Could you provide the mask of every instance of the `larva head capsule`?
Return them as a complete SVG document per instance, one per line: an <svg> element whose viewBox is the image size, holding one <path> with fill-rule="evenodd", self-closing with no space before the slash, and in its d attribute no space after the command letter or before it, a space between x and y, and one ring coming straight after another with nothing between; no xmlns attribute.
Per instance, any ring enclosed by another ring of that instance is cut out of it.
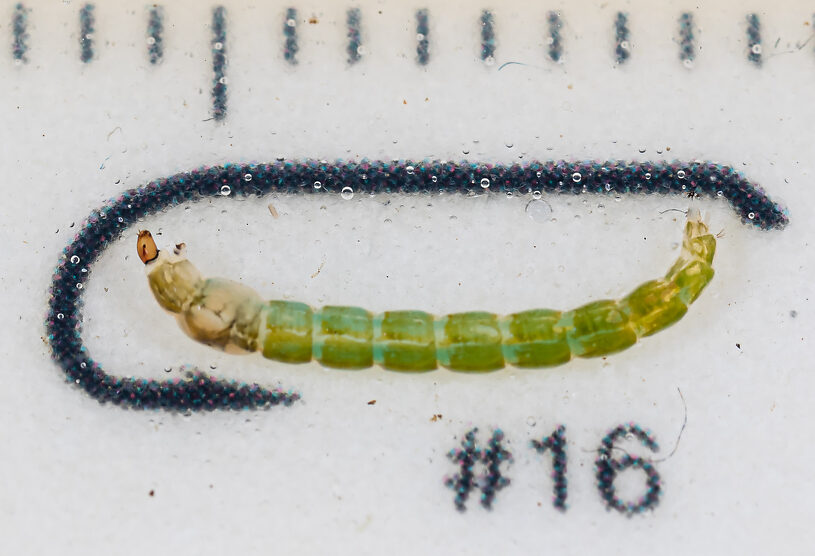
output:
<svg viewBox="0 0 815 556"><path fill-rule="evenodd" d="M137 251L140 258L143 263L146 264L154 260L158 257L159 251L154 240L150 232L146 230L142 230L138 232L137 247Z"/></svg>
<svg viewBox="0 0 815 556"><path fill-rule="evenodd" d="M137 251L141 260L145 265L151 291L161 306L171 313L180 313L189 305L190 301L200 288L202 281L200 273L183 255L184 244L178 244L173 252L158 249L149 231L139 231L137 242Z"/></svg>

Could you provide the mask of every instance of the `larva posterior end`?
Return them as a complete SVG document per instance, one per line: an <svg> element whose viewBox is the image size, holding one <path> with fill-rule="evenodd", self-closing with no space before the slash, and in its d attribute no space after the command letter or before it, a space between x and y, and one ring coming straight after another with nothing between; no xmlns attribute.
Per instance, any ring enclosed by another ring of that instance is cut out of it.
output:
<svg viewBox="0 0 815 556"><path fill-rule="evenodd" d="M696 207L689 207L687 214L687 223L686 234L689 238L702 236L709 233L708 219L707 217L703 218L700 210Z"/></svg>

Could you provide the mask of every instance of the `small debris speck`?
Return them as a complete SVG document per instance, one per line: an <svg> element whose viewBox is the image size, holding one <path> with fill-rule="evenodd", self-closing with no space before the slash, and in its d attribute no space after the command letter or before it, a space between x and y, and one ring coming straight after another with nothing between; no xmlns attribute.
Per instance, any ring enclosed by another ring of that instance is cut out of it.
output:
<svg viewBox="0 0 815 556"><path fill-rule="evenodd" d="M431 422L436 422L442 419L443 415L441 414L434 414L430 419Z"/></svg>
<svg viewBox="0 0 815 556"><path fill-rule="evenodd" d="M740 350L741 350L741 346L740 343L736 343L735 346Z"/></svg>
<svg viewBox="0 0 815 556"><path fill-rule="evenodd" d="M154 497L155 493L155 491L151 489L149 492L149 496L152 497Z"/></svg>
<svg viewBox="0 0 815 556"><path fill-rule="evenodd" d="M798 314L796 310L791 310L790 313L790 317L795 318L796 318Z"/></svg>
<svg viewBox="0 0 815 556"><path fill-rule="evenodd" d="M374 405L376 404L376 400L374 399L375 400L371 400L367 402L367 405Z"/></svg>

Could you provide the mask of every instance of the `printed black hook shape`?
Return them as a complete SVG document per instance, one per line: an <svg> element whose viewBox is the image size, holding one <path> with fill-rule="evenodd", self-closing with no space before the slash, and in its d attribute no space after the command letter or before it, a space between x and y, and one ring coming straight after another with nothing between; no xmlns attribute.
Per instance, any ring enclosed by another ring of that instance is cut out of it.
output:
<svg viewBox="0 0 815 556"><path fill-rule="evenodd" d="M260 196L270 193L336 193L347 185L360 192L387 193L495 191L565 193L650 193L703 195L726 198L744 221L762 229L783 228L788 221L786 212L732 168L705 162L682 163L570 162L533 162L522 165L496 165L466 162L329 162L309 160L203 168L154 181L140 188L131 189L90 214L71 243L64 249L52 279L46 327L53 358L65 372L69 381L79 385L100 402L110 402L123 407L178 410L262 408L280 404L289 405L301 397L297 393L228 381L197 372L182 381L118 377L107 373L91 357L81 338L81 310L82 292L90 267L102 251L140 218L178 204L216 196Z"/></svg>

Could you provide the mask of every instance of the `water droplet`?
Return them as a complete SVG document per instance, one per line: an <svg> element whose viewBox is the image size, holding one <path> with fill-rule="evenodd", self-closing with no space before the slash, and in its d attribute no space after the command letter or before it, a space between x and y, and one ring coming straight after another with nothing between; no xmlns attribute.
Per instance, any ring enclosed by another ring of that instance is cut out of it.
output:
<svg viewBox="0 0 815 556"><path fill-rule="evenodd" d="M619 46L624 50L628 50L630 46L628 41L621 41Z"/></svg>
<svg viewBox="0 0 815 556"><path fill-rule="evenodd" d="M551 205L543 200L537 199L533 199L526 204L525 211L529 218L536 222L544 222L548 220L553 211Z"/></svg>
<svg viewBox="0 0 815 556"><path fill-rule="evenodd" d="M211 370L215 370L217 369L217 365L215 364L210 364L209 366Z"/></svg>
<svg viewBox="0 0 815 556"><path fill-rule="evenodd" d="M507 191L506 194L507 198L512 198L514 194L513 193L512 191Z"/></svg>
<svg viewBox="0 0 815 556"><path fill-rule="evenodd" d="M542 195L540 191L536 190L532 192L532 198L535 199L540 199Z"/></svg>
<svg viewBox="0 0 815 556"><path fill-rule="evenodd" d="M480 182L481 187L486 189L487 188L490 186L490 181L489 179L485 177L486 178L482 178Z"/></svg>
<svg viewBox="0 0 815 556"><path fill-rule="evenodd" d="M365 54L366 52L366 50L364 46L362 45L360 45L356 50L359 55L361 56Z"/></svg>
<svg viewBox="0 0 815 556"><path fill-rule="evenodd" d="M752 45L751 50L753 54L760 55L762 52L762 48L761 44L756 44Z"/></svg>
<svg viewBox="0 0 815 556"><path fill-rule="evenodd" d="M153 45L156 43L155 37L152 37L152 36L147 38L147 44L152 46Z"/></svg>
<svg viewBox="0 0 815 556"><path fill-rule="evenodd" d="M436 183L438 180L437 176L433 175L432 177L431 175L431 181L434 183Z"/></svg>
<svg viewBox="0 0 815 556"><path fill-rule="evenodd" d="M76 264L80 262L80 258L78 256L74 255L70 258L71 263Z"/></svg>
<svg viewBox="0 0 815 556"><path fill-rule="evenodd" d="M223 43L219 42L215 42L213 46L215 50L219 51L223 49Z"/></svg>
<svg viewBox="0 0 815 556"><path fill-rule="evenodd" d="M227 78L228 77L224 76L220 78L219 81L220 84L225 85L227 84Z"/></svg>
<svg viewBox="0 0 815 556"><path fill-rule="evenodd" d="M123 217L118 217L117 220L119 223L123 223L124 221Z"/></svg>
<svg viewBox="0 0 815 556"><path fill-rule="evenodd" d="M231 194L231 187L227 185L223 185L220 189L220 194L224 196L227 196Z"/></svg>
<svg viewBox="0 0 815 556"><path fill-rule="evenodd" d="M248 173L244 174L243 178L245 182L250 182L252 179L252 175L251 173Z"/></svg>
<svg viewBox="0 0 815 556"><path fill-rule="evenodd" d="M419 41L420 42L425 40L425 35L421 33L417 33L416 37L417 41Z"/></svg>
<svg viewBox="0 0 815 556"><path fill-rule="evenodd" d="M573 182L575 183L579 183L582 179L582 176L580 172L574 172L571 177Z"/></svg>
<svg viewBox="0 0 815 556"><path fill-rule="evenodd" d="M507 148L513 148L514 144L510 142L505 144Z"/></svg>
<svg viewBox="0 0 815 556"><path fill-rule="evenodd" d="M64 314L62 313L58 313L56 316L57 319L59 320L63 320L64 318Z"/></svg>
<svg viewBox="0 0 815 556"><path fill-rule="evenodd" d="M642 154L646 152L646 147L640 147L638 150L638 152Z"/></svg>
<svg viewBox="0 0 815 556"><path fill-rule="evenodd" d="M724 196L724 192L722 190L718 190L720 191L717 191L717 195L718 197L722 197Z"/></svg>
<svg viewBox="0 0 815 556"><path fill-rule="evenodd" d="M686 175L685 171L683 170L679 170L677 173L677 177L680 179L685 179Z"/></svg>
<svg viewBox="0 0 815 556"><path fill-rule="evenodd" d="M165 367L164 370L164 372L168 373L172 371L172 367Z"/></svg>
<svg viewBox="0 0 815 556"><path fill-rule="evenodd" d="M625 439L629 441L634 440L634 434L630 432L629 432L625 435Z"/></svg>
<svg viewBox="0 0 815 556"><path fill-rule="evenodd" d="M81 283L77 283L76 286L76 288L81 290L82 288L83 290L83 284Z"/></svg>
<svg viewBox="0 0 815 556"><path fill-rule="evenodd" d="M613 187L613 185L609 182L607 183L606 183L604 187L606 191L611 191L611 190Z"/></svg>
<svg viewBox="0 0 815 556"><path fill-rule="evenodd" d="M462 152L464 155L468 155L470 151L468 150L462 150Z"/></svg>
<svg viewBox="0 0 815 556"><path fill-rule="evenodd" d="M565 266L563 265L559 265L557 268L559 272L564 272L565 270Z"/></svg>
<svg viewBox="0 0 815 556"><path fill-rule="evenodd" d="M295 19L291 18L289 19L287 19L286 24L288 27L294 27L296 26L296 22Z"/></svg>
<svg viewBox="0 0 815 556"><path fill-rule="evenodd" d="M541 171L537 171L536 173L536 177L540 178L542 176L542 172Z"/></svg>
<svg viewBox="0 0 815 556"><path fill-rule="evenodd" d="M415 169L414 167L409 165L405 169L407 173L407 174L412 175L414 174Z"/></svg>
<svg viewBox="0 0 815 556"><path fill-rule="evenodd" d="M495 61L494 57L492 56L488 56L484 61L484 62L487 66L491 66L494 65Z"/></svg>
<svg viewBox="0 0 815 556"><path fill-rule="evenodd" d="M353 189L349 186L346 186L342 188L341 193L341 197L345 200L350 200L354 197L354 193Z"/></svg>
<svg viewBox="0 0 815 556"><path fill-rule="evenodd" d="M685 59L683 62L684 67L688 69L692 69L694 67L694 63L693 60L689 59Z"/></svg>
<svg viewBox="0 0 815 556"><path fill-rule="evenodd" d="M85 363L84 361L80 363L80 368L85 369L87 366L86 361Z"/></svg>
<svg viewBox="0 0 815 556"><path fill-rule="evenodd" d="M645 174L645 178L646 180L650 180L651 178L652 177L650 172L646 173Z"/></svg>
<svg viewBox="0 0 815 556"><path fill-rule="evenodd" d="M321 189L322 185L320 181L315 181L313 184L314 189Z"/></svg>
<svg viewBox="0 0 815 556"><path fill-rule="evenodd" d="M755 213L751 212L747 214L748 219L753 220L755 217Z"/></svg>
<svg viewBox="0 0 815 556"><path fill-rule="evenodd" d="M529 416L526 420L527 425L531 427L533 427L536 425L536 421L534 417L533 416Z"/></svg>

